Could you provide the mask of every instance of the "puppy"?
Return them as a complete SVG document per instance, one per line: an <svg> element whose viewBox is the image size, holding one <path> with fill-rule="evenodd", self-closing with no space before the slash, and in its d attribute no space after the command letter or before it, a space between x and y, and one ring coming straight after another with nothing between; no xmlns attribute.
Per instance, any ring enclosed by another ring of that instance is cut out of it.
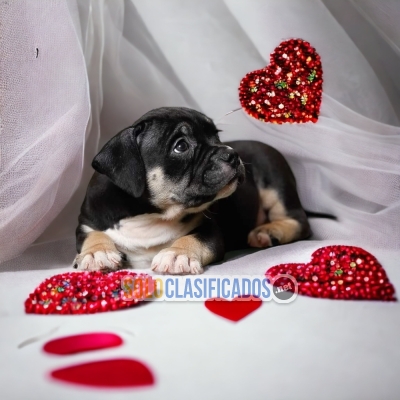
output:
<svg viewBox="0 0 400 400"><path fill-rule="evenodd" d="M207 264L222 260L226 251L250 247L265 248L308 238L311 233L307 217L298 197L294 175L283 156L272 147L255 141L220 142L217 129L211 119L199 112L185 108L164 107L150 111L131 126L120 132L105 145L92 162L95 172L89 184L82 207L76 232L77 255L74 266L81 270L113 270L127 265L137 268L151 268L157 273L180 274L201 274Z"/></svg>

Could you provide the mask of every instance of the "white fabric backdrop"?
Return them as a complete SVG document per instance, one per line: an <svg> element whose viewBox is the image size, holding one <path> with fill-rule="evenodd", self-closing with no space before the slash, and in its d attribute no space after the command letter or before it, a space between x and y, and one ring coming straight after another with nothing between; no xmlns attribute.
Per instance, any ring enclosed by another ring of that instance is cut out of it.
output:
<svg viewBox="0 0 400 400"><path fill-rule="evenodd" d="M396 111L400 108L387 93L400 86L399 74L393 77L390 85L376 73L362 53L321 1L206 0L202 1L83 1L77 2L19 2L2 3L2 75L0 203L0 262L16 256L35 240L40 243L73 236L77 215L91 174L90 161L100 146L118 131L152 108L165 105L194 107L213 117L224 131L223 138L254 138L274 145L286 155L295 171L304 205L308 209L331 212L339 217L340 224L323 221L314 222L315 239L361 237L369 244L393 248L400 242L400 229L395 222L399 215L400 199L399 179L400 139ZM300 37L310 41L321 55L324 69L324 93L321 117L317 125L275 127L254 121L241 111L223 119L224 114L239 107L237 87L245 73L268 64L269 54L280 41L290 37ZM380 6L369 2L343 2L339 17L353 10L361 26L367 24L372 29L371 42L378 38L389 43L393 53L379 59L379 68L387 68L394 53L398 59L399 34L394 16L398 12L397 1L392 1Z"/></svg>
<svg viewBox="0 0 400 400"><path fill-rule="evenodd" d="M39 352L44 339L24 349L17 349L19 342L59 327L45 338L92 329L111 330L122 333L133 330L136 336L121 350L109 350L107 355L130 355L148 362L156 372L157 388L140 392L140 398L236 398L397 399L400 388L396 371L399 355L399 304L340 302L300 298L288 307L263 305L259 313L235 326L204 312L204 304L157 304L122 312L83 317L48 318L23 315L22 301L43 278L69 268L74 254L74 231L80 206L92 171L89 164L96 151L113 135L152 108L162 106L188 106L201 110L217 121L224 139L257 139L273 145L285 154L294 170L304 206L310 210L330 212L338 216L338 221L312 219L315 240L266 250L211 268L206 274L261 273L276 263L307 260L314 249L329 244L348 244L362 246L377 256L397 289L400 285L398 264L400 236L400 118L399 31L400 9L398 1L274 0L173 0L131 1L91 0L46 2L17 0L0 3L0 272L0 334L1 368L0 397L7 399L68 397L101 398L101 393L60 386L43 379L50 368L72 363L46 358ZM300 37L311 42L321 56L324 70L324 91L321 116L317 124L275 126L254 120L241 111L224 116L239 106L237 87L245 73L268 64L269 54L280 41L292 37ZM102 354L75 356L74 361L102 358ZM115 398L132 398L131 391L118 393Z"/></svg>

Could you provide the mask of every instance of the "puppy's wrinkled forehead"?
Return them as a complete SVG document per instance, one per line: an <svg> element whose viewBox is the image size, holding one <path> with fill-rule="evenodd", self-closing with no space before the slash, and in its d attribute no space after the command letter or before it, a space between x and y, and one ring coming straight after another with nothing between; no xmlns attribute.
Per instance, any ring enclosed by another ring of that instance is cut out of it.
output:
<svg viewBox="0 0 400 400"><path fill-rule="evenodd" d="M141 118L138 123L144 122L150 128L149 131L161 141L167 140L172 135L177 134L181 134L190 136L194 139L202 141L203 140L212 139L216 137L218 131L215 125L211 119L205 115L195 110L185 108L165 107L150 111Z"/></svg>

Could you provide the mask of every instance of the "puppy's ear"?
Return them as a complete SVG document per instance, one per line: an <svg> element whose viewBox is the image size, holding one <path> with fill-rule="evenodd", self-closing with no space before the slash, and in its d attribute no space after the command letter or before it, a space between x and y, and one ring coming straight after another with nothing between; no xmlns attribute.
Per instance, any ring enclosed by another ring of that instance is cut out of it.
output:
<svg viewBox="0 0 400 400"><path fill-rule="evenodd" d="M105 175L118 187L135 197L139 197L144 193L146 179L144 164L139 149L137 141L137 137L144 129L144 123L131 127L127 128L119 133L108 142L104 146L101 150L95 157L92 163L92 167L98 172Z"/></svg>

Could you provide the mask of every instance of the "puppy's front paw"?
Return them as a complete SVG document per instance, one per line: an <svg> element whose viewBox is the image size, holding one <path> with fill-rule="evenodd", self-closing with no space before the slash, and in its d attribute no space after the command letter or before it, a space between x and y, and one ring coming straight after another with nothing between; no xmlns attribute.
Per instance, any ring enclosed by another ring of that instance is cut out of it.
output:
<svg viewBox="0 0 400 400"><path fill-rule="evenodd" d="M271 233L265 226L261 226L254 229L249 233L248 238L248 243L251 247L260 248L265 248L273 246L279 244L279 242Z"/></svg>
<svg viewBox="0 0 400 400"><path fill-rule="evenodd" d="M175 274L199 274L203 273L203 269L199 258L193 253L188 252L186 249L179 248L175 248L171 247L166 249L161 250L153 259L151 267L152 270L158 273Z"/></svg>
<svg viewBox="0 0 400 400"><path fill-rule="evenodd" d="M111 250L110 251L104 250L100 250L93 253L90 252L78 254L75 259L74 263L74 267L80 270L90 271L111 270L117 270L121 263L122 259L121 255L119 252Z"/></svg>

